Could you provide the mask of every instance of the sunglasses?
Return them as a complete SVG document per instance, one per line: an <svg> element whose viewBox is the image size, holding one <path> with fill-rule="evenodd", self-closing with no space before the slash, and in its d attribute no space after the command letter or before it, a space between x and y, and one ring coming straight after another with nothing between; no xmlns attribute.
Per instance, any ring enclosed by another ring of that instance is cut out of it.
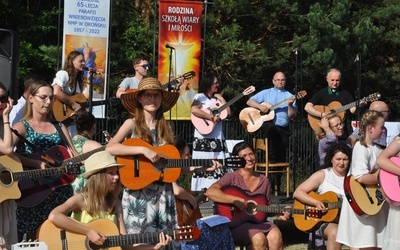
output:
<svg viewBox="0 0 400 250"><path fill-rule="evenodd" d="M0 96L0 103L8 103L8 99L9 97L7 94L5 95Z"/></svg>
<svg viewBox="0 0 400 250"><path fill-rule="evenodd" d="M138 65L144 68L145 70L149 70L151 68L151 64L146 64L142 65Z"/></svg>

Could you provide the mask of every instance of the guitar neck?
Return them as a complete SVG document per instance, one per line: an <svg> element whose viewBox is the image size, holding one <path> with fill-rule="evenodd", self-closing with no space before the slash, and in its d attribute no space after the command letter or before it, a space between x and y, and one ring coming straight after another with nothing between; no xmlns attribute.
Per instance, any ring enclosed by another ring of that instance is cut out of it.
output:
<svg viewBox="0 0 400 250"><path fill-rule="evenodd" d="M350 103L339 108L335 110L335 113L339 113L347 110L353 107L355 107L357 102L354 102Z"/></svg>
<svg viewBox="0 0 400 250"><path fill-rule="evenodd" d="M147 232L145 233L135 234L119 235L111 236L107 236L107 238L103 245L103 246L108 248L109 247L124 246L141 243L157 243L159 240L159 232ZM169 230L163 233L169 235L173 238L171 239L176 239L176 236L174 231L173 230Z"/></svg>
<svg viewBox="0 0 400 250"><path fill-rule="evenodd" d="M279 107L283 105L289 101L292 96L288 98L270 107L269 110L274 110Z"/></svg>
<svg viewBox="0 0 400 250"><path fill-rule="evenodd" d="M269 205L271 206L263 205L256 205L256 208L257 212L263 212L267 213L278 214L283 212L286 211L290 212L291 210L291 208L282 208L281 206Z"/></svg>
<svg viewBox="0 0 400 250"><path fill-rule="evenodd" d="M83 161L87 159L88 157L97 152L104 151L106 147L107 146L103 146L85 153L79 155L75 157L70 158L63 161L61 164L62 167L65 167L78 164Z"/></svg>
<svg viewBox="0 0 400 250"><path fill-rule="evenodd" d="M227 108L234 103L244 96L244 94L242 93L240 94L229 101L217 109L218 113L221 113L223 110Z"/></svg>
<svg viewBox="0 0 400 250"><path fill-rule="evenodd" d="M211 166L212 164L212 160L208 159L167 159L167 162L168 168L183 168L193 166ZM217 159L218 162L223 163L224 160L220 159Z"/></svg>
<svg viewBox="0 0 400 250"><path fill-rule="evenodd" d="M22 172L16 172L12 174L15 181L25 180L32 179L36 179L44 177L66 173L68 172L66 167L56 167L52 168L40 169L21 171Z"/></svg>

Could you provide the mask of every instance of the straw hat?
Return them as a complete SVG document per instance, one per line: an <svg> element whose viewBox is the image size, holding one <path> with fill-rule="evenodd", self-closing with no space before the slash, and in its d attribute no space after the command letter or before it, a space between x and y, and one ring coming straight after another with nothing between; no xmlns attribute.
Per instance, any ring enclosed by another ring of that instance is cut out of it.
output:
<svg viewBox="0 0 400 250"><path fill-rule="evenodd" d="M149 77L141 80L138 86L138 90L134 92L126 93L122 94L120 97L122 104L127 111L134 114L138 104L138 95L142 92L146 90L162 90L162 101L161 105L163 112L170 110L176 103L179 97L179 92L170 92L162 89L161 84L156 78Z"/></svg>
<svg viewBox="0 0 400 250"><path fill-rule="evenodd" d="M119 166L124 166L124 164L117 164L115 160L115 157L110 154L109 152L105 151L101 151L96 153L95 153L85 160L85 172L86 173L82 174L82 177L87 179L92 175L103 170L104 169L115 166L121 167Z"/></svg>

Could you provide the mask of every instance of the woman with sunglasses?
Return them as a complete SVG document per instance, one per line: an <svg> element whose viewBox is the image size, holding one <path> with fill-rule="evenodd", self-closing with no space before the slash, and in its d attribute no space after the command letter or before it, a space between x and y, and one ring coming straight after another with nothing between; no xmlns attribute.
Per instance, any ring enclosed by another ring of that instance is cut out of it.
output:
<svg viewBox="0 0 400 250"><path fill-rule="evenodd" d="M13 144L12 135L9 118L9 114L13 107L12 100L7 93L6 87L0 82L0 111L1 119L3 126L0 126L0 155L7 155L13 153ZM2 221L0 225L0 244L5 244L5 242L12 244L17 243L17 237L16 216L15 211L16 205L14 200L6 200L0 203L0 217Z"/></svg>

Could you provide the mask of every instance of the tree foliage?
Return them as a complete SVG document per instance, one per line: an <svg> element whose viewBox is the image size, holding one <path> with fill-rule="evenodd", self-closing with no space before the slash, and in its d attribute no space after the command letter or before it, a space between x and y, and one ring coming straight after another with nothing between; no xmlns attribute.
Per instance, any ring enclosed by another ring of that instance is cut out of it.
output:
<svg viewBox="0 0 400 250"><path fill-rule="evenodd" d="M400 43L400 37L398 25L400 17L400 0L355 0L308 1L282 0L215 0L207 4L207 15L203 17L205 37L205 54L203 70L215 69L219 74L224 96L229 99L241 92L247 85L254 84L258 90L272 86L270 82L275 71L283 71L288 77L287 89L293 91L294 87L306 89L310 96L318 89L326 85L325 79L326 71L333 66L342 70L343 87L355 94L358 87L356 83L361 82L360 97L379 91L394 111L399 109L399 62L398 51ZM24 0L0 0L1 28L14 30L21 36L20 61L20 78L30 72L41 73L50 81L60 64L62 24L58 24L62 17L63 1ZM112 0L110 73L110 92L114 93L117 86L124 77L133 73L131 61L137 54L144 54L155 61L157 56L156 44L158 32L157 17L157 3L152 0ZM245 99L233 108L235 113L244 106ZM399 114L392 111L392 119L397 119ZM156 76L156 70L150 74Z"/></svg>

